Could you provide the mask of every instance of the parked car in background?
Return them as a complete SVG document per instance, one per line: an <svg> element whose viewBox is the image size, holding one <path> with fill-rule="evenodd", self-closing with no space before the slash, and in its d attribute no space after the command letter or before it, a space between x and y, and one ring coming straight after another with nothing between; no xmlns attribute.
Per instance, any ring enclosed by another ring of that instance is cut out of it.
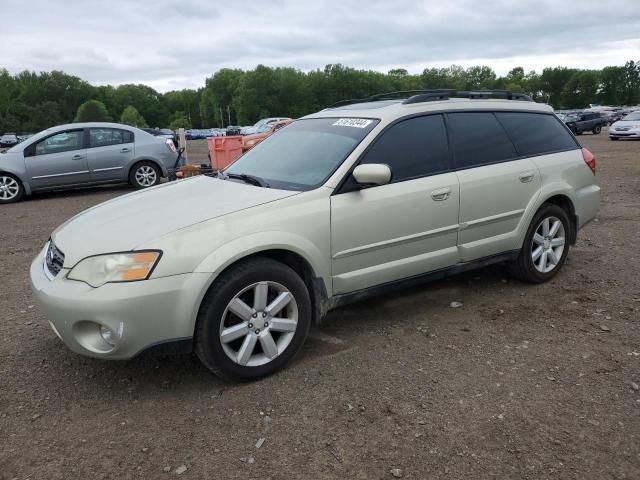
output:
<svg viewBox="0 0 640 480"><path fill-rule="evenodd" d="M6 133L1 136L0 137L0 148L8 148L12 147L20 142L20 140L16 134L14 133Z"/></svg>
<svg viewBox="0 0 640 480"><path fill-rule="evenodd" d="M568 128L576 135L580 135L586 131L590 131L594 134L600 134L603 126L607 125L607 120L601 116L599 112L581 112L583 113L569 114L565 117L564 121Z"/></svg>
<svg viewBox="0 0 640 480"><path fill-rule="evenodd" d="M612 124L609 129L609 138L612 140L618 140L621 138L640 138L640 111L635 111L627 115L620 120Z"/></svg>
<svg viewBox="0 0 640 480"><path fill-rule="evenodd" d="M137 128L121 124L96 122L92 123L76 123L54 127L41 132L0 154L0 203L18 202L24 195L29 195L34 192L100 184L127 182L139 189L157 185L174 165L177 159L177 152L172 140L154 136Z"/></svg>
<svg viewBox="0 0 640 480"><path fill-rule="evenodd" d="M259 128L257 133L249 135L242 136L242 148L244 152L252 148L256 145L293 121L292 119L286 120L263 125Z"/></svg>
<svg viewBox="0 0 640 480"><path fill-rule="evenodd" d="M112 200L81 213L57 228L33 261L30 273L33 293L57 336L76 353L103 359L127 359L158 345L178 351L194 351L206 367L225 378L248 381L272 374L291 360L302 347L312 323L319 321L328 310L396 288L498 262L507 262L518 278L535 284L550 280L561 270L580 229L597 215L600 197L594 156L580 145L548 107L518 93L437 91L404 98L378 96L373 100L347 101L295 121L235 161L216 178L203 175ZM556 288L568 281L566 276L558 280Z"/></svg>
<svg viewBox="0 0 640 480"><path fill-rule="evenodd" d="M242 130L245 127L230 125L226 127L226 136L235 136L240 135Z"/></svg>
<svg viewBox="0 0 640 480"><path fill-rule="evenodd" d="M292 120L288 117L271 117L265 118L260 120L250 127L246 127L242 128L241 133L243 135L249 135L259 133L260 129L264 127L274 123L279 122L286 120Z"/></svg>

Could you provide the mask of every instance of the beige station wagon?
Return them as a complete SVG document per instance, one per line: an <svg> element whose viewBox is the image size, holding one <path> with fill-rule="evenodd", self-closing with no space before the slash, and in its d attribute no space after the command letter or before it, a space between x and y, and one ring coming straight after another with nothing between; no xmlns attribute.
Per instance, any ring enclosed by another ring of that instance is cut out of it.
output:
<svg viewBox="0 0 640 480"><path fill-rule="evenodd" d="M380 95L363 100L345 101L294 122L255 147L215 177L202 176L166 184L122 196L82 212L56 229L30 268L33 290L55 333L76 353L104 359L129 359L148 349L167 351L194 351L207 367L225 378L250 381L272 373L290 361L303 345L312 322L318 322L329 309L406 284L432 279L497 262L508 262L517 278L536 283L550 280L563 265L580 228L596 216L600 200L594 156L581 146L547 105L534 103L526 96L503 91L465 92L443 90Z"/></svg>

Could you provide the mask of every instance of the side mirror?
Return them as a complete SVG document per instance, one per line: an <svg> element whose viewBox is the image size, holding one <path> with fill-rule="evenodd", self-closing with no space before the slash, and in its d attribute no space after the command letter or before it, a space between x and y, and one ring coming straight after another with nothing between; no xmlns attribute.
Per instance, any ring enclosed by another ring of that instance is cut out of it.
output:
<svg viewBox="0 0 640 480"><path fill-rule="evenodd" d="M352 173L353 177L357 183L363 186L375 186L388 184L391 180L391 171L388 165L382 164L363 164L357 166Z"/></svg>

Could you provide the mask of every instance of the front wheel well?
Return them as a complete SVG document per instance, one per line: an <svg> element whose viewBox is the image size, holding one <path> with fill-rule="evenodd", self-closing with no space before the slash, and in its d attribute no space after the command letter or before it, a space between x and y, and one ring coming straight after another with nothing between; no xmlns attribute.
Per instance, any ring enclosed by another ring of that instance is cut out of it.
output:
<svg viewBox="0 0 640 480"><path fill-rule="evenodd" d="M575 208L570 198L565 195L559 194L560 195L555 195L547 199L544 203L548 203L556 205L563 209L567 214L569 218L570 222L570 230L569 239L571 245L575 245L577 237L577 217L575 212Z"/></svg>
<svg viewBox="0 0 640 480"><path fill-rule="evenodd" d="M218 276L232 268L240 262L245 262L257 257L269 258L284 264L289 267L300 276L308 289L312 305L313 322L317 324L319 323L328 309L328 297L323 279L317 277L312 267L306 259L300 255L292 251L284 249L270 249L257 252L247 256L238 259L226 267Z"/></svg>

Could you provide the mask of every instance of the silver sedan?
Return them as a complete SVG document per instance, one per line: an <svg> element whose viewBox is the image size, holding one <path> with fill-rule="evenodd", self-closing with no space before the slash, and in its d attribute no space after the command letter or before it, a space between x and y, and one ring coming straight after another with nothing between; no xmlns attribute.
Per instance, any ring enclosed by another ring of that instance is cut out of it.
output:
<svg viewBox="0 0 640 480"><path fill-rule="evenodd" d="M161 137L157 137L136 128L121 124L101 123L79 123L57 126L38 133L0 155L0 203L13 203L34 192L92 185L128 182L136 188L144 188L157 185L177 161L177 152L172 141Z"/></svg>

